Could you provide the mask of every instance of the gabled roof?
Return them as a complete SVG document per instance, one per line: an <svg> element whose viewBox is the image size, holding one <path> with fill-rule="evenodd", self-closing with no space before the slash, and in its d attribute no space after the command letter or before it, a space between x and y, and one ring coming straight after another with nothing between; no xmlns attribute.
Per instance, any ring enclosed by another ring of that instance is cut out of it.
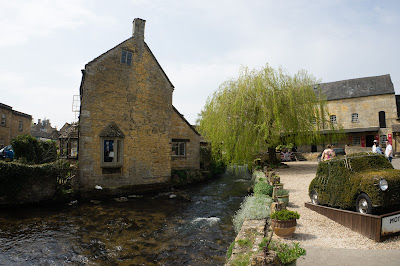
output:
<svg viewBox="0 0 400 266"><path fill-rule="evenodd" d="M200 135L197 131L184 117L174 106L172 106L174 111L178 114L185 123L192 129L195 133L196 134L200 136Z"/></svg>
<svg viewBox="0 0 400 266"><path fill-rule="evenodd" d="M395 94L394 87L389 74L386 75L369 77L346 80L319 84L322 91L326 96L328 101L333 100L345 99L363 97L380 95L389 94Z"/></svg>
<svg viewBox="0 0 400 266"><path fill-rule="evenodd" d="M174 86L166 74L156 58L150 49L146 42L144 42L144 44L147 50L153 58L159 67L161 71L173 89L174 89ZM114 47L108 50L92 60L85 65L87 66L98 60L100 58L109 52L115 49L119 46L128 41L136 37L133 36L128 39L120 43ZM82 83L81 86L82 88ZM83 71L84 73L84 70Z"/></svg>

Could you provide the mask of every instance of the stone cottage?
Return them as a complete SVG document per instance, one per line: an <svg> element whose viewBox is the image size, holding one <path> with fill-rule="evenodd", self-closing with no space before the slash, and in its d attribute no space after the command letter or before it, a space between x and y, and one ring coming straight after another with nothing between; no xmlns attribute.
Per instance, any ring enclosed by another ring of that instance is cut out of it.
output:
<svg viewBox="0 0 400 266"><path fill-rule="evenodd" d="M82 190L91 190L97 185L104 188L127 187L139 185L160 184L170 181L172 169L189 169L196 170L200 169L200 137L197 132L172 105L172 96L174 87L144 40L145 20L137 18L133 21L133 33L131 37L87 63L83 72L80 90L81 105L79 123L79 157L80 185Z"/></svg>

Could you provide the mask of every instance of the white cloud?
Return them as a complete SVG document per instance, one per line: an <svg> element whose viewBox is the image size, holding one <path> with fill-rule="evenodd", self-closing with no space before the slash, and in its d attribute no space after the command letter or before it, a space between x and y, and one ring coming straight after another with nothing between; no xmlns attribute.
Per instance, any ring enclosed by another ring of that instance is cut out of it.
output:
<svg viewBox="0 0 400 266"><path fill-rule="evenodd" d="M63 29L73 30L90 21L109 24L114 23L115 19L105 16L98 16L89 8L85 6L88 2L77 0L51 0L39 1L32 0L28 1L0 1L1 8L0 15L0 34L2 37L0 40L0 46L7 46L20 45L25 43L34 37L46 36L58 30Z"/></svg>

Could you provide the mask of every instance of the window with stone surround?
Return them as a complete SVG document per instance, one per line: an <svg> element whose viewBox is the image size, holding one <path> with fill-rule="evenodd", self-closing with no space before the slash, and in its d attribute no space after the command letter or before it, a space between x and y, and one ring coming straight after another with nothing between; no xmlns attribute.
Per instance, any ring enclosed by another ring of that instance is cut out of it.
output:
<svg viewBox="0 0 400 266"><path fill-rule="evenodd" d="M129 65L132 65L132 61L133 53L129 51L126 50L122 50L121 59L121 63Z"/></svg>
<svg viewBox="0 0 400 266"><path fill-rule="evenodd" d="M19 131L23 131L23 122L21 119L19 122Z"/></svg>
<svg viewBox="0 0 400 266"><path fill-rule="evenodd" d="M103 129L99 135L101 140L100 144L101 150L101 168L121 168L123 164L123 141L124 135L122 132L114 122L111 122L108 126Z"/></svg>
<svg viewBox="0 0 400 266"><path fill-rule="evenodd" d="M352 123L358 123L359 121L359 117L358 113L353 113L352 116Z"/></svg>
<svg viewBox="0 0 400 266"><path fill-rule="evenodd" d="M186 156L186 143L190 141L189 139L172 139L172 156Z"/></svg>
<svg viewBox="0 0 400 266"><path fill-rule="evenodd" d="M360 136L353 136L353 145L360 145L361 144L361 140Z"/></svg>

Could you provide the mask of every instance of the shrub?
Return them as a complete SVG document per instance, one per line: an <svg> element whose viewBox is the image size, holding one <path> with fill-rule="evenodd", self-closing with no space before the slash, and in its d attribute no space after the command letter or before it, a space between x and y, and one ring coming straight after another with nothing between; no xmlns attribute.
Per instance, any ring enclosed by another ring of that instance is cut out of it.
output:
<svg viewBox="0 0 400 266"><path fill-rule="evenodd" d="M287 264L291 263L295 261L300 257L306 255L306 250L302 248L301 247L299 243L294 243L290 245L278 241L272 240L268 248L270 250L276 251L278 256L283 264ZM263 239L259 245L261 251L268 243L268 238L263 238Z"/></svg>
<svg viewBox="0 0 400 266"><path fill-rule="evenodd" d="M236 213L233 218L233 223L236 234L239 232L244 220L249 219L265 219L269 217L270 211L269 207L272 202L272 198L268 196L264 195L255 195L246 197L242 203L240 209Z"/></svg>
<svg viewBox="0 0 400 266"><path fill-rule="evenodd" d="M12 139L11 144L14 150L15 154L15 159L19 160L21 163L32 164L39 164L52 162L57 159L57 149L55 141L40 141L32 136L28 135L20 135Z"/></svg>
<svg viewBox="0 0 400 266"><path fill-rule="evenodd" d="M254 194L257 195L266 195L271 197L272 195L273 190L273 186L270 185L266 183L262 182L258 182L254 187Z"/></svg>
<svg viewBox="0 0 400 266"><path fill-rule="evenodd" d="M57 164L53 163L52 164L32 165L27 165L13 162L5 163L0 161L0 196L6 196L10 198L17 197L19 193L23 192L26 189L30 189L30 186L37 184L45 184L48 182L53 182L54 185L57 181L58 171Z"/></svg>
<svg viewBox="0 0 400 266"><path fill-rule="evenodd" d="M285 189L277 189L276 192L276 196L285 196L289 195L289 191Z"/></svg>
<svg viewBox="0 0 400 266"><path fill-rule="evenodd" d="M282 220L286 220L299 219L300 217L299 213L295 211L290 211L286 209L282 209L284 210L277 211L271 214L271 219Z"/></svg>

